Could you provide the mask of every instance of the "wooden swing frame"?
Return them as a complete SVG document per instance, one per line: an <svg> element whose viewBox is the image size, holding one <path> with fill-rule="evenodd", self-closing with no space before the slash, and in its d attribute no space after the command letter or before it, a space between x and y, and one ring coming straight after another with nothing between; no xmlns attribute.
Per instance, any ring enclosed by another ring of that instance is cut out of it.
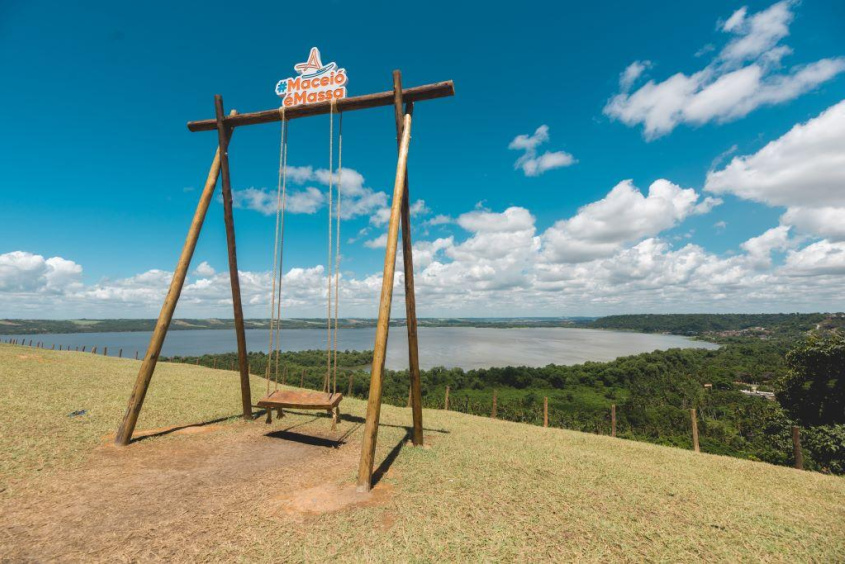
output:
<svg viewBox="0 0 845 564"><path fill-rule="evenodd" d="M453 96L454 86L451 80L403 90L400 71L393 72L393 90L379 93L335 100L333 109L331 101L285 108L284 120L327 114L333 111L338 113L393 105L399 154L388 231L388 238L376 333L368 403L357 483L359 491L368 491L371 487L381 405L384 368L388 336L399 228L401 222L407 329L408 333L411 399L413 422L412 442L416 447L423 444L422 412L416 315L407 164L411 117L415 102ZM243 312L238 272L228 151L231 137L236 127L281 121L282 117L278 109L242 114L232 110L226 117L221 96L215 95L215 119L188 122L187 127L191 132L216 130L218 134L218 147L170 285L115 440L116 445L126 446L130 442L176 306L182 290L204 220L220 175L237 346L243 416L245 420L253 421L251 394Z"/></svg>

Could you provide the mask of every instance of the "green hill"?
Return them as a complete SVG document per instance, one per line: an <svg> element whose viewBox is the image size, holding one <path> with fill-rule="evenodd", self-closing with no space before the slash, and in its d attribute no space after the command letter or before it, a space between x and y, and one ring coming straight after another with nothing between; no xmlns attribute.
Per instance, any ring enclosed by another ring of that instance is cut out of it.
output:
<svg viewBox="0 0 845 564"><path fill-rule="evenodd" d="M121 450L110 446L108 436L117 425L138 369L138 361L0 345L0 489L0 555L11 561L326 561L659 561L845 561L845 479L760 463L558 429L549 429L436 410L424 410L428 449L405 447L410 409L384 406L377 455L381 478L371 495L358 499L349 493L356 472L364 401L348 399L341 404L345 419L334 435L324 414L291 414L270 424L238 420L238 382L234 372L161 362L139 421L139 430L211 421L218 422L186 432L163 432ZM255 377L252 391L257 399L266 382Z"/></svg>

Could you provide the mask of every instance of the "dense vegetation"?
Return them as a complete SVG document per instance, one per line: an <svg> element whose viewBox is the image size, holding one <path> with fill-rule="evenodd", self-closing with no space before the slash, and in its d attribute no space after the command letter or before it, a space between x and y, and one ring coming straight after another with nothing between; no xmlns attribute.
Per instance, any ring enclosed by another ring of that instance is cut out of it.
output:
<svg viewBox="0 0 845 564"><path fill-rule="evenodd" d="M603 317L589 323L590 327L604 329L617 329L651 333L655 332L685 335L699 335L724 332L744 332L749 334L792 335L798 332L804 332L814 329L819 324L830 323L840 327L845 321L845 314L832 314L817 313L803 314L652 314L618 315Z"/></svg>
<svg viewBox="0 0 845 564"><path fill-rule="evenodd" d="M845 344L835 332L795 348L797 336L789 339L730 337L719 350L675 349L621 358L607 363L590 362L577 366L509 367L470 370L438 368L421 372L424 407L443 408L447 385L450 390L450 409L490 417L495 392L498 418L540 425L543 421L543 400L548 397L551 426L610 434L610 405L617 405L617 433L620 437L687 448L691 448L690 408L698 409L701 451L785 465L793 464L791 425L801 424L806 468L845 474L845 377ZM306 351L282 354L280 376L290 384L322 389L326 370L326 351ZM338 390L359 397L367 397L371 352L346 352L339 354ZM409 378L407 371L385 371L384 402L402 406L408 402ZM172 359L177 361L229 368L235 365L236 354ZM750 384L777 391L780 403L742 393ZM266 374L267 357L262 352L249 354L252 374Z"/></svg>

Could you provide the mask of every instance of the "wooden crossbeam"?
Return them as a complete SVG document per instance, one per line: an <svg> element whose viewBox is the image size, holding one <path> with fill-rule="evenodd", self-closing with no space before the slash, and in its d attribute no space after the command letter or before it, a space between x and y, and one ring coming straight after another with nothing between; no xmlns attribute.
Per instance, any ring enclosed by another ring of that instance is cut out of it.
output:
<svg viewBox="0 0 845 564"><path fill-rule="evenodd" d="M384 92L335 100L335 112L343 112L395 105L395 94L393 90ZM402 90L402 100L407 103L453 96L455 92L452 80ZM259 112L245 113L224 117L225 126L233 128L240 126L276 122L281 121L280 110L278 108ZM331 102L321 102L312 104L306 104L285 109L285 119L288 120L330 113ZM187 122L187 127L191 132L217 130L217 119L212 119Z"/></svg>

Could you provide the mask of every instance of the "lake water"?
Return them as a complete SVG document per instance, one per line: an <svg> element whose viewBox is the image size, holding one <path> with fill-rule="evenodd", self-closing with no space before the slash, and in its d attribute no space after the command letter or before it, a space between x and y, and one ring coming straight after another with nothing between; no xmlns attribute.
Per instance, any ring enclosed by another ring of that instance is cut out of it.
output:
<svg viewBox="0 0 845 564"><path fill-rule="evenodd" d="M692 340L682 336L565 328L535 328L513 329L478 328L435 328L419 328L420 366L424 369L441 366L469 369L511 365L544 366L551 363L563 365L582 363L588 361L608 361L623 356L673 348L719 348L715 344ZM10 338L45 343L48 349L51 345L76 348L97 346L99 354L106 346L110 356L116 356L121 348L125 357L134 357L136 351L143 357L150 338L151 332L109 332L105 333L89 333L0 336L3 342ZM236 350L234 329L222 330L175 330L168 332L161 356L193 356L203 354L231 352ZM283 350L324 349L327 332L313 329L284 329L281 338ZM405 327L391 327L386 363L390 369L403 369L408 367L407 333ZM375 328L340 329L338 340L340 350L368 350L373 348ZM252 351L267 351L268 330L246 330L248 348Z"/></svg>

